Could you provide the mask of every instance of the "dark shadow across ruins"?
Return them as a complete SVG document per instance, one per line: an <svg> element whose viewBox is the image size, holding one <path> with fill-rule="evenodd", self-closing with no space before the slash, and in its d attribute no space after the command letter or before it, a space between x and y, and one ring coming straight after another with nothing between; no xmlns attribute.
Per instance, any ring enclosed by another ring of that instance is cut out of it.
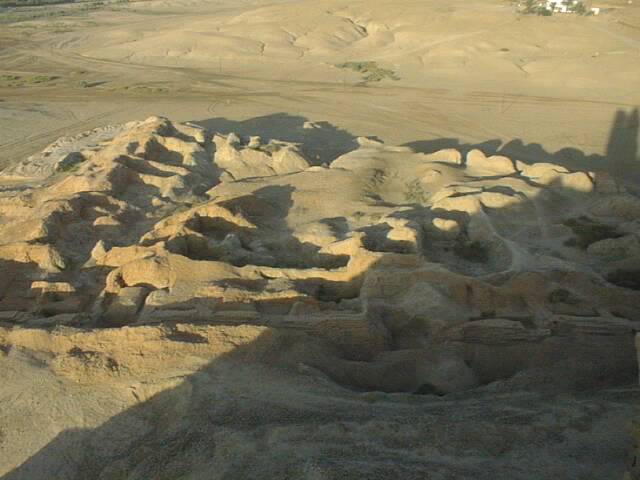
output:
<svg viewBox="0 0 640 480"><path fill-rule="evenodd" d="M340 156L358 148L357 138L347 131L339 128L326 121L312 122L303 117L281 113L267 115L240 121L236 121L223 118L213 118L191 122L214 132L224 134L235 133L242 136L259 136L264 143L274 140L296 143L300 144L304 156L311 164L316 165L328 164Z"/></svg>
<svg viewBox="0 0 640 480"><path fill-rule="evenodd" d="M546 162L558 164L570 170L606 171L618 179L630 184L635 184L640 190L640 115L638 107L629 111L619 110L615 113L610 130L605 154L587 154L579 149L572 147L564 147L554 152L546 150L544 146L538 143L526 143L521 139L516 139L505 143L500 139L493 139L473 144L464 143L455 138L447 138L409 142L404 145L422 153L430 153L449 148L457 149L464 155L472 149L478 149L489 155L502 155L531 164L541 162Z"/></svg>

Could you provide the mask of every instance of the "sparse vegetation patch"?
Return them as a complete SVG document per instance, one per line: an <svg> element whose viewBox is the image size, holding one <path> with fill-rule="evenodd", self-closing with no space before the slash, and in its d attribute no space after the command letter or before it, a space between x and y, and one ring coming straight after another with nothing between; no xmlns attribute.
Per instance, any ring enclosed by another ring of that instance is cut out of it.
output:
<svg viewBox="0 0 640 480"><path fill-rule="evenodd" d="M117 10L121 5L129 2L129 0L122 0L106 1L100 0L88 2L87 1L33 0L0 0L0 24L17 24L15 26L21 22L26 22L45 19L51 19L55 17L85 17L90 12L103 9L108 9ZM49 25L37 25L38 30L44 29L58 33L71 32L71 28L67 25L58 24ZM85 21L85 26L92 23Z"/></svg>
<svg viewBox="0 0 640 480"><path fill-rule="evenodd" d="M69 3L75 3L74 1L66 0L0 0L0 7L22 7L29 6L27 7L50 5Z"/></svg>
<svg viewBox="0 0 640 480"><path fill-rule="evenodd" d="M412 181L405 183L404 199L409 203L419 203L421 204L427 202L427 195L420 182L417 178Z"/></svg>
<svg viewBox="0 0 640 480"><path fill-rule="evenodd" d="M167 88L158 86L148 85L131 85L123 87L123 89L131 92L138 93L166 93L169 91Z"/></svg>
<svg viewBox="0 0 640 480"><path fill-rule="evenodd" d="M0 75L0 82L11 82L16 81L20 79L20 76L14 75Z"/></svg>
<svg viewBox="0 0 640 480"><path fill-rule="evenodd" d="M25 81L28 83L37 84L42 83L46 83L57 79L58 77L57 76L45 75L34 75L36 76L28 77Z"/></svg>
<svg viewBox="0 0 640 480"><path fill-rule="evenodd" d="M26 76L10 74L0 75L0 87L20 87L46 84L50 83L60 78L61 77L50 75L34 75Z"/></svg>
<svg viewBox="0 0 640 480"><path fill-rule="evenodd" d="M335 65L339 68L344 69L349 69L362 74L364 82L379 82L385 79L390 79L396 81L401 79L393 70L383 68L373 61L353 61Z"/></svg>

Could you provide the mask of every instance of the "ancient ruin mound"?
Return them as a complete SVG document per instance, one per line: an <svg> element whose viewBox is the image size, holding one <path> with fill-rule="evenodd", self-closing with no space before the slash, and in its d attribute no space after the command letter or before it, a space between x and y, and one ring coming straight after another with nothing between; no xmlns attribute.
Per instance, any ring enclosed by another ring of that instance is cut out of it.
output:
<svg viewBox="0 0 640 480"><path fill-rule="evenodd" d="M142 402L167 389L211 361L242 351L241 357L295 371L309 378L330 380L327 393L341 385L355 392L378 391L464 396L471 389L488 396L485 385L511 378L506 390L552 391L596 388L632 382L637 374L633 336L640 328L640 200L601 172L574 172L550 163L529 164L505 157L445 150L428 155L362 138L358 149L322 166L311 166L296 144L225 135L154 117L56 142L39 155L2 173L0 244L0 351L17 371L33 369L25 358L33 358L57 381L111 389L120 403L96 416L106 420L132 402ZM0 461L0 474L12 470L73 422L60 420L41 441L26 441L0 425L0 447L11 445ZM108 445L102 456L68 463L69 479L90 464L93 473L112 467L120 446ZM43 449L40 457L5 478L36 478L60 453ZM597 467L608 473L620 467L608 461ZM9 388L17 389L26 380L17 374ZM21 414L15 406L8 415L10 426ZM132 458L117 467L128 473L135 463ZM99 478L130 478L109 471ZM540 476L564 471L553 465Z"/></svg>

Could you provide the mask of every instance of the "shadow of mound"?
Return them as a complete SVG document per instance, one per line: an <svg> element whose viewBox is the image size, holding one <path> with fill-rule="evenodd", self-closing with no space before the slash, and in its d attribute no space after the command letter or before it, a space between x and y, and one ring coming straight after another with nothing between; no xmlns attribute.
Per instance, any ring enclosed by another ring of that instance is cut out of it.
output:
<svg viewBox="0 0 640 480"><path fill-rule="evenodd" d="M195 121L191 122L211 131L223 134L235 133L244 136L260 136L265 143L271 140L277 140L301 144L302 151L308 161L313 165L328 164L340 156L358 148L357 138L347 131L339 128L325 121L317 122L310 122L305 117L290 115L283 112L241 121L235 121L224 118L214 118Z"/></svg>
<svg viewBox="0 0 640 480"><path fill-rule="evenodd" d="M412 480L429 478L520 479L549 478L553 472L560 472L563 478L585 478L587 474L602 478L620 478L630 438L623 423L640 395L637 389L553 398L523 390L511 397L495 396L495 390L490 389L438 397L429 385L423 385L413 396L355 392L338 388L315 369L299 363L295 368L295 357L306 360L321 348L298 335L264 329L236 334L229 326L223 336L237 344L194 373L171 379L173 385L151 395L144 395L145 382L132 382L130 406L95 428L73 428L62 431L30 458L5 475L1 480L114 480L135 479L174 480L179 478L251 480L256 479L386 479L395 477ZM207 336L166 328L165 341L193 349L207 345ZM80 363L91 360L93 353L76 348L67 353ZM593 427L602 425L604 415L617 429L614 437ZM533 475L524 455L544 454ZM127 385L122 381L112 388L122 391ZM578 437L578 441L566 442L568 433ZM112 371L122 367L111 361ZM10 351L0 350L0 355L10 355Z"/></svg>
<svg viewBox="0 0 640 480"><path fill-rule="evenodd" d="M198 215L187 221L185 232L167 241L168 250L195 260L215 260L224 261L238 267L249 265L304 269L317 268L333 269L346 266L349 257L345 255L334 255L320 253L321 247L309 242L303 242L294 236L286 221L287 216L293 204L292 194L296 191L293 186L272 185L258 189L249 194L219 202L220 206L235 214L241 215L252 223L256 228L243 228L222 219Z"/></svg>
<svg viewBox="0 0 640 480"><path fill-rule="evenodd" d="M452 148L458 150L464 155L473 149L478 149L489 155L503 155L528 164L543 162L558 164L570 170L606 171L617 179L629 184L640 185L640 151L639 147L640 125L640 114L637 107L629 112L618 110L614 115L605 154L586 154L579 149L572 147L565 147L553 152L546 149L540 143L527 143L521 139L516 139L505 143L500 139L491 139L483 142L472 144L462 143L459 139L453 138L426 140L410 142L404 145L411 148L420 153L431 153L444 149Z"/></svg>
<svg viewBox="0 0 640 480"><path fill-rule="evenodd" d="M439 139L427 140L420 140L406 143L402 146L408 147L417 152L428 154L436 152L440 150L449 149L457 149L464 157L471 149L480 149L486 154L492 154L497 152L502 144L502 141L497 139L487 141L475 144L466 144L455 138L437 138Z"/></svg>
<svg viewBox="0 0 640 480"><path fill-rule="evenodd" d="M232 390L260 389L259 385L273 375L256 365L256 361L270 363L283 342L282 338L271 330L249 334L253 339L243 344L242 334L237 337L238 346L198 371L180 379L178 386L167 389L125 410L94 429L72 429L64 431L21 466L4 476L2 480L37 479L63 480L144 478L149 479L175 479L191 472L197 478L254 478L259 467L264 478L301 478L292 475L300 466L291 461L270 461L266 457L252 466L244 461L259 453L251 443L252 431L266 427L273 429L292 424L302 427L331 421L331 412L293 401L298 392L263 392L263 396L254 391L253 398L238 398ZM178 344L206 344L208 338L169 329L165 337L168 342ZM76 348L72 355L82 359L82 352ZM211 387L225 380L226 388ZM254 452L239 453L247 447ZM261 369L265 378L259 381ZM233 338L232 328L227 332ZM285 397L293 394L288 402Z"/></svg>

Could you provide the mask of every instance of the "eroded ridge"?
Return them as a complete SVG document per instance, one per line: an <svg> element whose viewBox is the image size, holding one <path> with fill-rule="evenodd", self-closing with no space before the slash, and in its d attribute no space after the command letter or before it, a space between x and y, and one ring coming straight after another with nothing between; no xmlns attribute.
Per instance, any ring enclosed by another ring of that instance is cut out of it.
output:
<svg viewBox="0 0 640 480"><path fill-rule="evenodd" d="M219 134L153 116L145 121L97 130L52 144L44 153L2 174L4 186L0 200L1 317L0 344L13 348L48 350L55 357L90 340L92 329L125 326L165 338L175 328L207 344L210 335L191 331L237 325L286 332L314 345L291 356L342 383L366 390L447 392L463 390L534 368L580 376L597 368L603 379L628 378L634 374L633 334L640 329L640 200L602 172L579 172L549 163L530 164L473 150L464 157L455 149L424 154L362 138L359 148L323 166L310 166L296 144ZM25 331L43 328L62 342L31 341ZM123 372L132 353L123 348L111 356ZM54 350L46 345L68 344L70 349ZM205 357L212 351L197 347Z"/></svg>

